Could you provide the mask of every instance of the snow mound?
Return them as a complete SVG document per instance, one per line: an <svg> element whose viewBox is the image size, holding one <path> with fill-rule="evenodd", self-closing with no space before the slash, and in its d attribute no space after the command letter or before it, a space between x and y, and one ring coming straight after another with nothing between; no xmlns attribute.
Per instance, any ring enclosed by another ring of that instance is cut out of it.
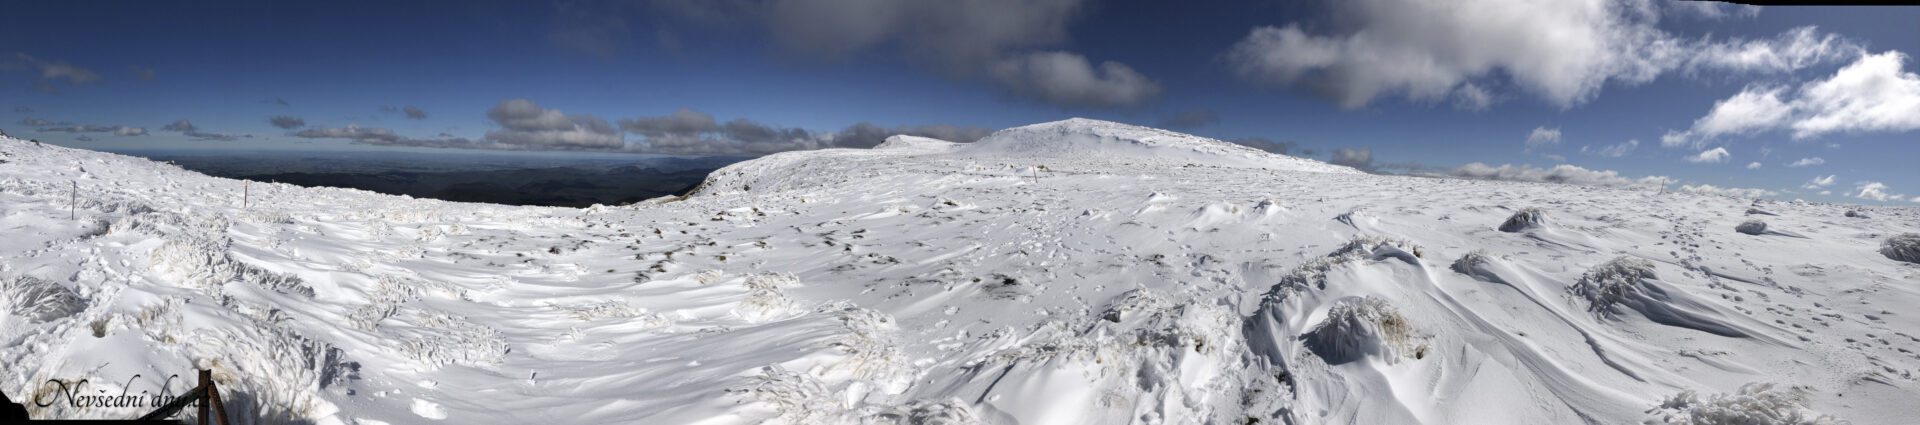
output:
<svg viewBox="0 0 1920 425"><path fill-rule="evenodd" d="M1214 202L1198 208L1189 215L1189 220L1184 227L1189 229L1204 230L1223 224L1241 220L1244 212L1240 206L1224 202Z"/></svg>
<svg viewBox="0 0 1920 425"><path fill-rule="evenodd" d="M1757 335L1752 331L1735 323L1713 307L1683 290L1659 282L1653 262L1644 259L1622 256L1593 268L1567 289L1568 293L1587 302L1589 312L1598 318L1621 319L1626 310L1630 310L1655 323L1696 330L1722 336L1742 338Z"/></svg>
<svg viewBox="0 0 1920 425"><path fill-rule="evenodd" d="M1759 235L1767 233L1767 225L1764 221L1758 220L1748 220L1736 226L1735 230L1740 233L1752 235Z"/></svg>
<svg viewBox="0 0 1920 425"><path fill-rule="evenodd" d="M1538 208L1528 207L1518 211L1505 221L1498 229L1503 232L1518 232L1545 227L1546 223L1546 217L1544 212Z"/></svg>
<svg viewBox="0 0 1920 425"><path fill-rule="evenodd" d="M1795 388L1776 388L1771 383L1749 383L1734 393L1718 394L1705 398L1690 390L1674 395L1649 412L1654 417L1645 422L1651 424L1728 425L1826 425L1847 423L1841 420L1814 412L1806 408L1807 401L1805 391Z"/></svg>
<svg viewBox="0 0 1920 425"><path fill-rule="evenodd" d="M1424 358L1426 349L1418 340L1411 322L1384 299L1372 296L1342 299L1330 308L1324 321L1313 330L1303 336L1309 348L1331 364L1339 364L1357 360L1366 356L1378 356L1390 363L1396 363L1400 357Z"/></svg>
<svg viewBox="0 0 1920 425"><path fill-rule="evenodd" d="M1287 208L1278 201L1271 199L1261 199L1253 208L1255 213L1262 217L1269 217L1276 214L1286 212Z"/></svg>
<svg viewBox="0 0 1920 425"><path fill-rule="evenodd" d="M1860 212L1856 210L1849 210L1844 213L1844 217L1854 218L1858 218L1863 219L1870 218L1866 213Z"/></svg>
<svg viewBox="0 0 1920 425"><path fill-rule="evenodd" d="M1463 255L1450 265L1450 270L1482 280L1493 282L1505 282L1491 269L1495 256L1483 250L1476 250Z"/></svg>
<svg viewBox="0 0 1920 425"><path fill-rule="evenodd" d="M1880 252L1890 259L1912 263L1920 263L1920 234L1912 233L1906 233L1890 237L1884 242Z"/></svg>
<svg viewBox="0 0 1920 425"><path fill-rule="evenodd" d="M752 323L762 323L790 318L803 313L803 307L784 292L785 288L799 285L797 279L789 274L761 274L747 277L743 283L747 291L747 297L736 305L732 311L734 315Z"/></svg>
<svg viewBox="0 0 1920 425"><path fill-rule="evenodd" d="M1007 156L1080 159L1128 160L1138 162L1202 163L1213 165L1272 168L1335 173L1359 173L1354 169L1290 156L1274 154L1249 147L1213 139L1164 130L1091 119L1073 118L1066 120L1029 125L1001 130L973 143L954 149L958 153L983 156Z"/></svg>
<svg viewBox="0 0 1920 425"><path fill-rule="evenodd" d="M1289 293L1311 288L1318 289L1325 289L1328 272L1335 266L1356 261L1394 258L1411 263L1417 263L1424 255L1422 248L1406 240L1374 237L1363 237L1350 240L1324 257L1311 259L1297 267L1272 287L1267 295L1268 298L1284 298Z"/></svg>

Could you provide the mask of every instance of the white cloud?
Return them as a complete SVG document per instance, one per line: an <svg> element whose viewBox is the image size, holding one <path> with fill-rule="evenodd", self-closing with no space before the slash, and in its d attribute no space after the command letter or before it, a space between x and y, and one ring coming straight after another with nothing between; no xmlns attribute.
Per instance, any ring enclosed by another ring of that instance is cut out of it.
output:
<svg viewBox="0 0 1920 425"><path fill-rule="evenodd" d="M1684 192L1710 194L1751 198L1777 196L1778 192L1764 189L1744 188L1719 187L1708 184L1702 184L1698 185L1682 185L1676 190Z"/></svg>
<svg viewBox="0 0 1920 425"><path fill-rule="evenodd" d="M790 55L825 62L841 61L868 53L898 58L954 78L987 77L988 82L1011 93L1062 106L1108 108L1139 105L1159 94L1160 86L1121 62L1108 61L1094 64L1079 54L1047 51L1069 42L1069 26L1090 8L1085 0L971 0L967 1L817 0L728 1L698 0L653 0L645 2L606 2L611 11L562 3L562 28L549 36L553 42L608 57L628 35L629 26L621 14L624 4L645 3L660 40L678 40L672 33L682 27L703 27L731 32L743 28L760 28L771 43Z"/></svg>
<svg viewBox="0 0 1920 425"><path fill-rule="evenodd" d="M1686 160L1694 163L1717 163L1724 162L1730 155L1728 151L1723 147L1716 147L1716 148L1700 152L1698 155L1687 157Z"/></svg>
<svg viewBox="0 0 1920 425"><path fill-rule="evenodd" d="M1770 40L1733 40L1723 43L1706 43L1690 57L1688 65L1693 70L1712 68L1754 72L1788 72L1821 63L1847 59L1862 52L1860 47L1831 33L1824 35L1819 34L1816 27L1808 26L1792 29ZM1703 4L1709 2L1686 2Z"/></svg>
<svg viewBox="0 0 1920 425"><path fill-rule="evenodd" d="M343 128L312 128L292 134L296 137L314 138L350 139L360 143L373 144L395 144L403 139L390 129L378 128L364 128L351 124Z"/></svg>
<svg viewBox="0 0 1920 425"><path fill-rule="evenodd" d="M1475 162L1448 171L1449 176L1476 179L1558 183L1603 186L1638 186L1663 185L1673 180L1663 176L1651 176L1635 179L1622 176L1614 170L1593 170L1569 164L1561 164L1551 168L1540 168L1529 165L1518 165L1504 164L1498 167L1492 167L1483 163Z"/></svg>
<svg viewBox="0 0 1920 425"><path fill-rule="evenodd" d="M629 144L628 150L640 152L689 155L760 155L786 151L831 148L870 148L881 143L888 137L903 134L921 136L956 142L971 142L990 134L991 130L974 126L928 125L884 127L862 122L835 132L814 132L799 128L787 128L764 124L740 117L724 123L717 122L712 115L688 108L682 108L669 115L618 120L618 125L624 130L644 137Z"/></svg>
<svg viewBox="0 0 1920 425"><path fill-rule="evenodd" d="M1335 150L1329 162L1333 164L1348 166L1364 171L1368 171L1373 169L1371 154L1370 148L1352 149L1347 149L1343 148Z"/></svg>
<svg viewBox="0 0 1920 425"><path fill-rule="evenodd" d="M203 131L186 119L182 119L162 127L162 130L181 132L182 134L195 140L206 140L229 141L237 140L242 137L253 137L250 135L238 135Z"/></svg>
<svg viewBox="0 0 1920 425"><path fill-rule="evenodd" d="M1880 54L1863 55L1826 79L1805 83L1793 91L1783 87L1749 86L1734 96L1716 103L1706 116L1696 120L1691 130L1670 132L1663 140L1663 146L1699 146L1716 137L1731 134L1749 134L1790 128L1795 139L1808 139L1835 132L1902 132L1920 129L1920 75L1903 70L1906 54L1896 51L1888 51Z"/></svg>
<svg viewBox="0 0 1920 425"><path fill-rule="evenodd" d="M1664 2L1666 7L1681 14L1709 20L1717 20L1731 17L1750 18L1758 15L1763 7L1750 5L1738 5L1720 2L1704 1L1677 1L1673 2Z"/></svg>
<svg viewBox="0 0 1920 425"><path fill-rule="evenodd" d="M496 130L488 131L483 138L486 142L533 148L556 149L617 149L623 147L625 143L620 131L600 118L585 114L565 114L557 109L545 109L526 99L511 99L502 101L487 112L487 116L503 128Z"/></svg>
<svg viewBox="0 0 1920 425"><path fill-rule="evenodd" d="M1474 83L1464 83L1454 91L1454 104L1456 108L1465 110L1478 111L1488 109L1495 101L1494 95Z"/></svg>
<svg viewBox="0 0 1920 425"><path fill-rule="evenodd" d="M1139 105L1158 95L1162 91L1159 84L1119 62L1107 61L1095 68L1084 56L1065 52L1040 52L1003 59L987 68L991 80L1004 90L1053 104L1072 107L1115 108Z"/></svg>
<svg viewBox="0 0 1920 425"><path fill-rule="evenodd" d="M1809 158L1803 158L1797 161L1787 164L1788 167L1803 167L1815 165L1820 165L1825 163L1825 160L1819 157L1811 157Z"/></svg>
<svg viewBox="0 0 1920 425"><path fill-rule="evenodd" d="M69 64L63 61L56 61L42 60L23 53L17 53L17 63L34 69L39 72L39 76L35 79L33 86L38 89L50 93L59 93L59 89L55 87L53 83L64 79L69 86L76 87L101 79L99 75L87 69ZM13 67L8 64L0 63L0 70L6 70Z"/></svg>
<svg viewBox="0 0 1920 425"><path fill-rule="evenodd" d="M1561 142L1561 132L1558 127L1549 129L1543 126L1534 128L1526 139L1525 144L1526 148L1530 151L1534 149L1548 146L1557 145Z"/></svg>
<svg viewBox="0 0 1920 425"><path fill-rule="evenodd" d="M652 137L667 135L694 134L708 132L718 132L721 128L712 115L688 108L680 108L670 115L654 117L643 117L631 119L623 119L618 121L619 126L627 131Z"/></svg>
<svg viewBox="0 0 1920 425"><path fill-rule="evenodd" d="M1780 99L1783 88L1763 88L1749 87L1731 98L1717 102L1706 116L1695 121L1691 130L1683 132L1671 132L1661 140L1664 147L1687 145L1697 148L1713 138L1727 134L1746 134L1776 126L1791 115L1793 109Z"/></svg>
<svg viewBox="0 0 1920 425"><path fill-rule="evenodd" d="M1591 100L1606 83L1641 84L1673 69L1757 72L1786 72L1834 58L1832 52L1852 45L1830 35L1822 36L1812 27L1798 28L1771 39L1685 40L1656 27L1663 13L1699 13L1700 8L1662 8L1663 2L1595 0L1353 0L1330 2L1334 25L1258 26L1230 49L1225 58L1240 79L1257 84L1279 86L1304 84L1328 95L1345 108L1359 108L1380 97L1401 97L1422 103L1451 99L1491 99L1487 87L1513 87L1564 109ZM1471 107L1476 102L1455 101Z"/></svg>
<svg viewBox="0 0 1920 425"><path fill-rule="evenodd" d="M306 124L304 120L300 118L288 116L275 116L268 119L268 122L275 127L289 130L305 126Z"/></svg>
<svg viewBox="0 0 1920 425"><path fill-rule="evenodd" d="M1808 189L1816 189L1834 184L1837 175L1829 175L1825 177L1819 177L1817 176L1802 187Z"/></svg>
<svg viewBox="0 0 1920 425"><path fill-rule="evenodd" d="M80 133L111 133L118 136L136 136L147 135L148 131L144 128L127 126L78 125L71 126L44 128L40 128L35 131L40 132L57 132Z"/></svg>
<svg viewBox="0 0 1920 425"><path fill-rule="evenodd" d="M1891 196L1886 193L1887 186L1880 182L1864 181L1855 185L1859 192L1853 196L1859 198L1880 201L1885 201Z"/></svg>
<svg viewBox="0 0 1920 425"><path fill-rule="evenodd" d="M1640 143L1637 139L1634 139L1618 144L1606 146L1596 149L1590 150L1583 146L1582 151L1584 153L1590 152L1595 155L1611 158L1617 158L1626 156L1635 150Z"/></svg>
<svg viewBox="0 0 1920 425"><path fill-rule="evenodd" d="M1411 100L1434 101L1454 96L1470 80L1504 73L1518 87L1564 108L1586 101L1609 79L1643 82L1652 78L1661 67L1654 61L1675 62L1677 46L1629 7L1601 0L1539 2L1504 0L1412 1L1396 0L1358 0L1333 3L1337 15L1356 17L1359 25L1341 34L1309 34L1298 25L1257 27L1228 53L1229 62L1241 79L1261 84L1290 85L1303 80L1328 92L1345 108L1358 108L1381 96L1402 95Z"/></svg>
<svg viewBox="0 0 1920 425"><path fill-rule="evenodd" d="M1747 169L1752 170L1762 168L1762 164L1759 162L1752 162L1746 166Z"/></svg>
<svg viewBox="0 0 1920 425"><path fill-rule="evenodd" d="M1920 75L1902 70L1907 56L1896 50L1875 55L1868 55L1838 71L1832 78L1803 86L1797 103L1806 115L1792 124L1795 138L1809 138L1832 132L1855 132L1874 131L1897 132L1920 129Z"/></svg>

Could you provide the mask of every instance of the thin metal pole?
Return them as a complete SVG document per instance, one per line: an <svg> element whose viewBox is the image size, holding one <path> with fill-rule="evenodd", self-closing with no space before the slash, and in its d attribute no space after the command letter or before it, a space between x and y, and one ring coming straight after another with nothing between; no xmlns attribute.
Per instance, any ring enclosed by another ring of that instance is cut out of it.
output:
<svg viewBox="0 0 1920 425"><path fill-rule="evenodd" d="M70 197L70 220L77 220L77 180L72 183L72 191Z"/></svg>
<svg viewBox="0 0 1920 425"><path fill-rule="evenodd" d="M246 180L248 181L243 181L243 210L248 206L249 194L250 180Z"/></svg>

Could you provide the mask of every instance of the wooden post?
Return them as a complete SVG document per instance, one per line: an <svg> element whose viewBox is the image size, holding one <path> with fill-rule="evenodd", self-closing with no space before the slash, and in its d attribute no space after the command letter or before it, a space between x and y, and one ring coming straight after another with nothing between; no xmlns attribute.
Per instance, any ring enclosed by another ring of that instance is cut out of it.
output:
<svg viewBox="0 0 1920 425"><path fill-rule="evenodd" d="M207 425L209 421L210 411L210 405L209 400L201 400L198 407L198 425ZM212 389L210 386L212 382L210 370L200 370L198 376L199 386L206 388L210 391Z"/></svg>
<svg viewBox="0 0 1920 425"><path fill-rule="evenodd" d="M247 181L243 181L243 209L247 208L248 205L250 185L250 180L245 180Z"/></svg>
<svg viewBox="0 0 1920 425"><path fill-rule="evenodd" d="M70 220L77 220L77 180L72 183L72 191L70 197Z"/></svg>
<svg viewBox="0 0 1920 425"><path fill-rule="evenodd" d="M228 425L231 423L229 420L223 405L223 402L216 385L209 379L208 384L207 400L211 403L214 414L215 423L219 425Z"/></svg>

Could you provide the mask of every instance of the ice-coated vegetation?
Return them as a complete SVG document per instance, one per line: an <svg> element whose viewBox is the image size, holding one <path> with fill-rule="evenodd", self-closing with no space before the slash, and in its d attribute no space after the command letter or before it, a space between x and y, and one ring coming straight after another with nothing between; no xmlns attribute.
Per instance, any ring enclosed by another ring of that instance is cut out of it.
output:
<svg viewBox="0 0 1920 425"><path fill-rule="evenodd" d="M1417 344L1415 330L1409 320L1385 300L1375 297L1343 299L1332 306L1323 322L1305 335L1309 347L1329 363L1342 363L1366 356L1377 356L1390 363L1402 356L1418 358L1425 356L1425 347Z"/></svg>
<svg viewBox="0 0 1920 425"><path fill-rule="evenodd" d="M1920 263L1920 233L1905 233L1888 237L1883 243L1879 252L1888 258L1895 260L1912 263Z"/></svg>
<svg viewBox="0 0 1920 425"><path fill-rule="evenodd" d="M4 304L11 314L42 322L63 318L79 312L85 307L85 301L66 287L52 281L30 276L21 276L0 281L0 297L4 297Z"/></svg>
<svg viewBox="0 0 1920 425"><path fill-rule="evenodd" d="M153 377L211 368L238 423L389 424L442 423L966 424L1262 424L1817 423L1830 417L1879 424L1920 416L1920 315L1905 313L1920 301L1912 262L1920 213L1907 208L1780 202L1636 189L1377 175L1156 129L1079 119L1004 130L972 146L901 135L873 149L833 149L769 155L718 170L693 193L625 206L572 209L465 204L255 182L243 208L242 184L136 158L0 139L0 337L0 391L31 398L48 379L132 384L133 391L159 387ZM35 417L109 419L144 411L31 405ZM1767 238L1726 231L1765 215Z"/></svg>
<svg viewBox="0 0 1920 425"><path fill-rule="evenodd" d="M1837 425L1849 422L1807 410L1806 392L1798 388L1781 388L1769 383L1750 383L1733 392L1704 397L1692 390L1684 391L1667 399L1649 413L1654 417L1648 423L1679 425Z"/></svg>
<svg viewBox="0 0 1920 425"><path fill-rule="evenodd" d="M1503 232L1519 232L1544 227L1546 224L1546 215L1542 210L1532 207L1526 207L1517 211L1507 219L1499 226L1499 230Z"/></svg>
<svg viewBox="0 0 1920 425"><path fill-rule="evenodd" d="M1597 266L1582 276L1568 291L1586 302L1588 311L1596 314L1609 315L1617 313L1616 306L1622 302L1645 292L1645 281L1656 277L1653 263L1644 259L1628 257L1620 257Z"/></svg>

